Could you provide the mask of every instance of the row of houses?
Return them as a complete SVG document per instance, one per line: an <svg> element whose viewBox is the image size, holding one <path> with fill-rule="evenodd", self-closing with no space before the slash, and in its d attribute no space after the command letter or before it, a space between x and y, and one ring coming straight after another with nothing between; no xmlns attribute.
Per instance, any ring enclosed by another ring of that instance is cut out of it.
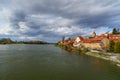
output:
<svg viewBox="0 0 120 80"><path fill-rule="evenodd" d="M77 38L75 39L69 39L60 41L60 44L65 45L69 44L70 42L73 46L74 47L79 47L83 46L87 48L97 49L108 48L108 46L110 42L111 41L115 41L113 42L120 41L120 34L117 34L105 33L97 36L96 33L97 32L93 32L91 37L87 38L86 38L82 36L77 36Z"/></svg>

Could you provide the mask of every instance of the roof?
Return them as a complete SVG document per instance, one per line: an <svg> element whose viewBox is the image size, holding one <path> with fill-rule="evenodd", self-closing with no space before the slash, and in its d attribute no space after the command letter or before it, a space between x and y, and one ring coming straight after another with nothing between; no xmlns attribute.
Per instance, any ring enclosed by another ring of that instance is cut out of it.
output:
<svg viewBox="0 0 120 80"><path fill-rule="evenodd" d="M118 35L111 35L109 36L109 40L114 41L120 41L120 34Z"/></svg>
<svg viewBox="0 0 120 80"><path fill-rule="evenodd" d="M80 36L77 37L81 40L84 40L84 37Z"/></svg>
<svg viewBox="0 0 120 80"><path fill-rule="evenodd" d="M94 38L84 38L83 42L86 43L97 43L101 41L103 39L107 37L107 35L105 34L101 34L101 35ZM120 41L120 35L109 35L108 39L111 41Z"/></svg>
<svg viewBox="0 0 120 80"><path fill-rule="evenodd" d="M82 41L85 43L97 43L101 41L102 39L106 37L106 35L104 34L101 35L94 38L87 38Z"/></svg>
<svg viewBox="0 0 120 80"><path fill-rule="evenodd" d="M86 38L86 40L85 38L83 42L86 43L96 43L101 41L101 39L97 38L92 38L94 39L90 38Z"/></svg>

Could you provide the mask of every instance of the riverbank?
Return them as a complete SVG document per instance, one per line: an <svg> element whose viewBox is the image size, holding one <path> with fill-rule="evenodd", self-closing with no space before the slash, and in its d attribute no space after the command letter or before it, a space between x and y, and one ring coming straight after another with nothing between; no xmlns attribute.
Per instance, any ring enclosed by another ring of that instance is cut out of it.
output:
<svg viewBox="0 0 120 80"><path fill-rule="evenodd" d="M93 50L89 50L86 48L75 48L71 46L67 47L69 46L60 45L56 45L59 47L68 51L74 52L78 54L83 54L88 55L94 57L96 57L102 59L111 61L116 63L116 65L120 64L120 54L118 53L114 53L101 51Z"/></svg>
<svg viewBox="0 0 120 80"><path fill-rule="evenodd" d="M86 52L85 54L91 56L99 58L106 60L108 60L114 62L118 64L120 64L120 54L115 53L103 52L96 52L88 51L90 52Z"/></svg>

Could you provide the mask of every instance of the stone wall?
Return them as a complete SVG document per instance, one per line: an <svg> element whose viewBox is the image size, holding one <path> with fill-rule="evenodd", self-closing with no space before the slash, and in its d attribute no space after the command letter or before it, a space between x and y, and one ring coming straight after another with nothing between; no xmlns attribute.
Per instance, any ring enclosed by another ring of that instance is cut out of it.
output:
<svg viewBox="0 0 120 80"><path fill-rule="evenodd" d="M92 48L95 49L93 48L97 49L101 49L100 43L83 43L81 44L87 48Z"/></svg>

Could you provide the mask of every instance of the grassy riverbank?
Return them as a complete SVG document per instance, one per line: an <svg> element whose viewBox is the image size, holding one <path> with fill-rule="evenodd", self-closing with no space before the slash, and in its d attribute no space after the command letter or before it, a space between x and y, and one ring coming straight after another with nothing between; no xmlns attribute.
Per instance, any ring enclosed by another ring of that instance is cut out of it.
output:
<svg viewBox="0 0 120 80"><path fill-rule="evenodd" d="M88 50L88 49L83 47L81 48L75 48L71 46L67 47L69 46L67 46L56 44L56 46L57 46L68 51L74 52L78 54L83 54L95 57L100 58L106 60L108 60L114 62L118 64L120 64L120 54L118 53L113 53L101 51L93 50Z"/></svg>
<svg viewBox="0 0 120 80"><path fill-rule="evenodd" d="M94 52L88 51L90 52L84 53L87 55L99 58L106 60L113 61L111 62L119 63L120 65L120 54L110 53L104 52L106 53L102 52Z"/></svg>

